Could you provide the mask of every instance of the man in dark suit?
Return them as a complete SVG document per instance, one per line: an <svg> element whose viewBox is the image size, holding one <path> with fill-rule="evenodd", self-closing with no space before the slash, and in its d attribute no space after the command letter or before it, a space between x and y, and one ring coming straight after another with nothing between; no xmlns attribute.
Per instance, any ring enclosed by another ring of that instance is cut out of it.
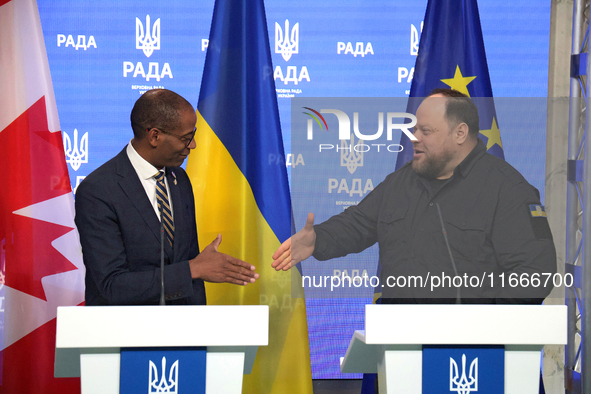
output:
<svg viewBox="0 0 591 394"><path fill-rule="evenodd" d="M254 282L258 278L253 265L216 251L221 239L220 235L199 254L193 193L190 182L184 170L179 167L196 145L194 140L196 119L195 110L185 99L173 92L163 89L148 91L137 100L131 113L131 120L134 137L118 155L94 171L79 185L76 195L76 218L86 269L86 305L113 305L158 304L161 292L161 215L166 236L164 241L165 259L164 279L166 304L197 305L207 303L203 281L225 282L243 285Z"/></svg>

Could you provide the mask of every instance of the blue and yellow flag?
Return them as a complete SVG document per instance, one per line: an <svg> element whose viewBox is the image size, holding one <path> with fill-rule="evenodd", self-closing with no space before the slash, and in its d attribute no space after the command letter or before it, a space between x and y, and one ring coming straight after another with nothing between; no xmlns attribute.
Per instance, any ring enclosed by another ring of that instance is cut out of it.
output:
<svg viewBox="0 0 591 394"><path fill-rule="evenodd" d="M312 384L305 307L304 299L291 299L291 272L277 272L271 267L272 255L282 242L291 236L291 206L265 13L262 0L216 0L197 111L196 147L188 159L187 170L194 189L198 232L201 248L205 247L221 232L222 240L219 250L255 265L260 276L258 281L245 287L226 284L206 284L208 304L240 304L249 305L268 304L270 311L270 329L269 346L259 348L252 374L244 376L243 393L312 393Z"/></svg>
<svg viewBox="0 0 591 394"><path fill-rule="evenodd" d="M478 9L477 0L430 0L428 3L416 61L407 112L415 113L421 100L413 100L414 97L426 97L434 88L451 88L472 97L479 110L480 122L480 137L486 145L488 152L504 159L504 155L502 146L494 103L492 99L492 90L487 63ZM397 156L396 170L413 158L412 141L403 135L400 143L405 148Z"/></svg>

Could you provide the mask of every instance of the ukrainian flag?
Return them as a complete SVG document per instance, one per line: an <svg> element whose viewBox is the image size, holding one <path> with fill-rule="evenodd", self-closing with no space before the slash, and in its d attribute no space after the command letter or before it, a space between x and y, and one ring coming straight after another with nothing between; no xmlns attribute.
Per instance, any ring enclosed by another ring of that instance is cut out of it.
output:
<svg viewBox="0 0 591 394"><path fill-rule="evenodd" d="M226 284L206 284L208 304L268 304L270 312L270 331L269 346L259 348L252 374L244 376L243 393L312 393L312 385L307 328L304 299L291 299L291 272L277 272L271 267L272 255L282 242L291 236L291 205L276 96L265 13L262 0L216 0L197 111L196 147L188 159L187 170L194 189L198 235L202 248L208 245L221 232L223 238L219 250L255 265L260 276L258 281L245 287Z"/></svg>
<svg viewBox="0 0 591 394"><path fill-rule="evenodd" d="M420 98L425 97L435 88L452 88L472 97L479 110L480 122L480 137L486 145L488 153L504 159L504 154L494 104L478 9L477 0L429 0L424 21L414 73L407 112L415 114L421 100L413 100L414 97ZM412 141L403 135L400 142L404 149L397 156L396 170L413 157Z"/></svg>

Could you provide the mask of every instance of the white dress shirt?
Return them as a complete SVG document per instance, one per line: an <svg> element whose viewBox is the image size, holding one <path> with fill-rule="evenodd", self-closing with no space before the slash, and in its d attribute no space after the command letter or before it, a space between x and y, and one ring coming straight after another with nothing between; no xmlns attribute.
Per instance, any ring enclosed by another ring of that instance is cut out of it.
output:
<svg viewBox="0 0 591 394"><path fill-rule="evenodd" d="M156 180L154 177L159 171L159 170L139 155L132 145L131 142L127 145L126 153L141 182L158 218L160 219L160 213L158 209L156 194ZM168 198L172 214L174 220L174 213L172 201L170 194L170 190L166 176L164 178L167 190ZM164 167L160 172L164 172Z"/></svg>

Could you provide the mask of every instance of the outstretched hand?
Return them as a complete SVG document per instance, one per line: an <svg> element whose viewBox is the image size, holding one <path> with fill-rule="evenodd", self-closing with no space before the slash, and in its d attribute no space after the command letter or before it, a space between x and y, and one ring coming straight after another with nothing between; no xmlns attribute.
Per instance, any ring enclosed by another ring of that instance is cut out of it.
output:
<svg viewBox="0 0 591 394"><path fill-rule="evenodd" d="M193 279L200 278L205 281L217 283L231 283L239 285L246 285L249 283L253 283L259 278L259 274L254 272L255 266L226 254L217 251L222 239L219 233L215 240L210 244L195 258L189 261L190 265L191 275Z"/></svg>
<svg viewBox="0 0 591 394"><path fill-rule="evenodd" d="M272 257L273 258L272 267L278 271L281 270L287 271L293 266L302 261L308 258L313 254L316 237L313 225L314 225L314 213L309 213L307 218L306 225L297 233L285 241L275 252Z"/></svg>

